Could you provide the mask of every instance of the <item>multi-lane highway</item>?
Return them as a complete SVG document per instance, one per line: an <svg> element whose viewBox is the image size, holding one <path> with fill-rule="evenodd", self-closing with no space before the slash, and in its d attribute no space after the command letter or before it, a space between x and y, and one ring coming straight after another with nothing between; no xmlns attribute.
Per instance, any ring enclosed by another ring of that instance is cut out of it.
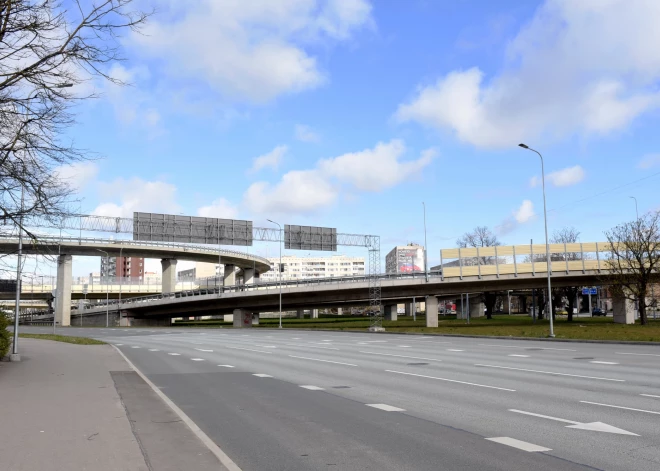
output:
<svg viewBox="0 0 660 471"><path fill-rule="evenodd" d="M70 335L83 335L103 339L114 345L177 405L243 470L438 470L567 470L590 469L655 471L660 468L660 347L654 346L571 343L282 330L82 329L61 329ZM50 331L46 328L28 328L32 331Z"/></svg>

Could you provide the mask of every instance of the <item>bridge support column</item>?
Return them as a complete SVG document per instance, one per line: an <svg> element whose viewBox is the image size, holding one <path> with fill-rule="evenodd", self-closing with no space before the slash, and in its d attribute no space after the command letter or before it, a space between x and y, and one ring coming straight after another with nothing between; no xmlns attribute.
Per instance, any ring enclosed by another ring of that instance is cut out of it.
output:
<svg viewBox="0 0 660 471"><path fill-rule="evenodd" d="M232 286L236 284L236 282L235 265L231 264L225 264L224 267L224 286Z"/></svg>
<svg viewBox="0 0 660 471"><path fill-rule="evenodd" d="M628 299L624 296L615 296L613 295L612 299L613 315L615 323L629 324L634 324L635 320L635 307L634 302Z"/></svg>
<svg viewBox="0 0 660 471"><path fill-rule="evenodd" d="M426 327L438 327L438 301L437 297L433 296L426 296L425 302L426 314Z"/></svg>
<svg viewBox="0 0 660 471"><path fill-rule="evenodd" d="M252 327L252 312L244 309L234 309L233 314L233 328L239 328Z"/></svg>
<svg viewBox="0 0 660 471"><path fill-rule="evenodd" d="M162 273L162 293L172 293L176 291L176 271L177 259L161 259Z"/></svg>
<svg viewBox="0 0 660 471"><path fill-rule="evenodd" d="M412 316L413 312L413 304L411 301L407 301L406 303L405 301L404 307L405 311L404 312L405 316Z"/></svg>
<svg viewBox="0 0 660 471"><path fill-rule="evenodd" d="M260 313L258 312L253 312L252 315L252 325L259 325L259 317Z"/></svg>
<svg viewBox="0 0 660 471"><path fill-rule="evenodd" d="M455 301L456 307L456 313L457 319L467 319L468 314L467 311L467 306L466 306L464 301L462 300L465 298L460 298Z"/></svg>
<svg viewBox="0 0 660 471"><path fill-rule="evenodd" d="M337 309L337 314L338 316L342 316L343 314L343 308L339 307Z"/></svg>
<svg viewBox="0 0 660 471"><path fill-rule="evenodd" d="M384 312L384 319L388 321L397 321L398 319L398 308L396 304L391 304L393 305L385 305L383 306Z"/></svg>
<svg viewBox="0 0 660 471"><path fill-rule="evenodd" d="M472 319L482 317L484 317L485 313L484 309L485 307L484 303L477 297L473 300L471 298L469 303L470 317Z"/></svg>
<svg viewBox="0 0 660 471"><path fill-rule="evenodd" d="M72 255L59 255L57 261L57 293L55 309L55 320L57 325L62 326L70 326L71 310L72 275Z"/></svg>
<svg viewBox="0 0 660 471"><path fill-rule="evenodd" d="M311 312L311 318L315 319L319 317L319 309L312 309Z"/></svg>
<svg viewBox="0 0 660 471"><path fill-rule="evenodd" d="M255 273L255 269L251 268L247 268L243 270L244 275L243 276L245 285L252 284L254 283Z"/></svg>
<svg viewBox="0 0 660 471"><path fill-rule="evenodd" d="M297 309L297 318L300 319L304 319L305 317L305 310L303 309Z"/></svg>

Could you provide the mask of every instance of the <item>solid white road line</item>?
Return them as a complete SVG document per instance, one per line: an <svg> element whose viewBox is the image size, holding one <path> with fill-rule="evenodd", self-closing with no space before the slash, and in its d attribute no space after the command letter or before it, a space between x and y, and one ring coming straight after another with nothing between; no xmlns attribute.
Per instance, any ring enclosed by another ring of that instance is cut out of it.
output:
<svg viewBox="0 0 660 471"><path fill-rule="evenodd" d="M161 350L157 349L153 348L155 349L149 349L150 352L157 352Z"/></svg>
<svg viewBox="0 0 660 471"><path fill-rule="evenodd" d="M399 374L419 377L438 380L455 383L468 385L486 388L507 391L511 392L515 392L517 390L511 389L498 387L474 383L455 380L444 378L424 375L390 370L386 370L384 371Z"/></svg>
<svg viewBox="0 0 660 471"><path fill-rule="evenodd" d="M273 376L266 374L254 374L252 375L258 377L263 378L272 378Z"/></svg>
<svg viewBox="0 0 660 471"><path fill-rule="evenodd" d="M475 366L484 367L512 370L545 374L573 377L601 380L610 381L621 382L625 382L625 380L608 378L596 377L572 374L552 372L537 370L526 369L502 366L481 364L475 364Z"/></svg>
<svg viewBox="0 0 660 471"><path fill-rule="evenodd" d="M231 365L217 365L218 367L233 368L235 367Z"/></svg>
<svg viewBox="0 0 660 471"><path fill-rule="evenodd" d="M615 362L601 361L591 361L589 362L595 364L612 365L617 365L620 364Z"/></svg>
<svg viewBox="0 0 660 471"><path fill-rule="evenodd" d="M660 398L660 395L641 394L640 395L642 396L654 398Z"/></svg>
<svg viewBox="0 0 660 471"><path fill-rule="evenodd" d="M495 437L493 438L486 438L486 440L492 441L498 443L519 449L528 452L544 452L551 451L552 449L544 447L512 438L508 437Z"/></svg>
<svg viewBox="0 0 660 471"><path fill-rule="evenodd" d="M388 356L404 358L413 359L425 360L442 362L443 360L432 358L420 357L414 356L400 355L394 354L380 353L365 351L360 351L360 353L362 353L383 356Z"/></svg>
<svg viewBox="0 0 660 471"><path fill-rule="evenodd" d="M602 406L606 407L615 408L634 411L647 413L656 415L660 415L660 412L655 411L651 411L621 406L599 403L587 401L579 401L582 403Z"/></svg>
<svg viewBox="0 0 660 471"><path fill-rule="evenodd" d="M207 349L195 348L195 350L202 352L208 352L213 353L213 350L209 349Z"/></svg>
<svg viewBox="0 0 660 471"><path fill-rule="evenodd" d="M205 361L204 359L200 358L191 358L192 361Z"/></svg>
<svg viewBox="0 0 660 471"><path fill-rule="evenodd" d="M527 358L531 357L528 355L514 354L510 354L507 356L512 357L518 357Z"/></svg>
<svg viewBox="0 0 660 471"><path fill-rule="evenodd" d="M272 353L271 351L267 351L251 349L247 348L237 347L226 346L226 348L233 349L243 350L255 352L271 354Z"/></svg>
<svg viewBox="0 0 660 471"><path fill-rule="evenodd" d="M660 354L655 354L637 353L629 353L619 352L615 352L616 354L625 355L645 356L651 356L660 357Z"/></svg>
<svg viewBox="0 0 660 471"><path fill-rule="evenodd" d="M330 363L343 365L356 367L359 365L353 364L340 362L325 360L306 357L296 356L292 355L288 355L289 357L308 360Z"/></svg>
<svg viewBox="0 0 660 471"><path fill-rule="evenodd" d="M310 390L315 390L313 391L320 390L324 390L324 388L319 387L311 385L300 385L299 387Z"/></svg>
<svg viewBox="0 0 660 471"><path fill-rule="evenodd" d="M168 355L176 356L180 356L180 354L178 353L168 353Z"/></svg>
<svg viewBox="0 0 660 471"><path fill-rule="evenodd" d="M402 412L406 410L404 409L392 406L385 404L364 404L367 405L367 406L386 411L391 412Z"/></svg>

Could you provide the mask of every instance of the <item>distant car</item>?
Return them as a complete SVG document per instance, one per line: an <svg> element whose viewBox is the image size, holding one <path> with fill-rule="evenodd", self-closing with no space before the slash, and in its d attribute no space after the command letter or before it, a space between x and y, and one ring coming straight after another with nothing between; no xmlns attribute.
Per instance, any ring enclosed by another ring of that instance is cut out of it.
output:
<svg viewBox="0 0 660 471"><path fill-rule="evenodd" d="M605 316L607 315L605 311L598 307L594 307L592 311L592 317L595 316Z"/></svg>
<svg viewBox="0 0 660 471"><path fill-rule="evenodd" d="M564 309L560 309L556 311L556 315L568 315L568 312Z"/></svg>

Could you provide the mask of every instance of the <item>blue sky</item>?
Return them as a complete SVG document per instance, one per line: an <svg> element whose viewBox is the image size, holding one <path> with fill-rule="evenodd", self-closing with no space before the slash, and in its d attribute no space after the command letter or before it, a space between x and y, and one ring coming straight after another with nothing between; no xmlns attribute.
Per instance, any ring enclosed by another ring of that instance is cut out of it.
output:
<svg viewBox="0 0 660 471"><path fill-rule="evenodd" d="M654 22L660 15L660 2L653 0L516 0L410 1L342 0L190 0L185 2L140 0L139 5L159 7L143 34L122 37L124 62L109 71L132 84L125 88L96 83L101 98L78 107L78 124L69 131L79 145L99 153L100 160L60 170L80 187L80 212L129 217L134 210L254 220L255 225L266 225L267 217L283 223L336 227L339 232L381 235L383 254L395 245L423 241L422 201L426 202L430 263L437 262L439 249L455 246L456 237L478 225L490 226L506 244L543 240L543 211L538 156L516 146L521 141L541 151L545 157L550 231L574 225L586 240L604 240L603 231L635 216L634 195L641 212L659 209L660 151L656 142L659 117L660 33ZM76 262L76 272L98 271L98 261ZM273 255L277 248L260 245L251 250Z"/></svg>

